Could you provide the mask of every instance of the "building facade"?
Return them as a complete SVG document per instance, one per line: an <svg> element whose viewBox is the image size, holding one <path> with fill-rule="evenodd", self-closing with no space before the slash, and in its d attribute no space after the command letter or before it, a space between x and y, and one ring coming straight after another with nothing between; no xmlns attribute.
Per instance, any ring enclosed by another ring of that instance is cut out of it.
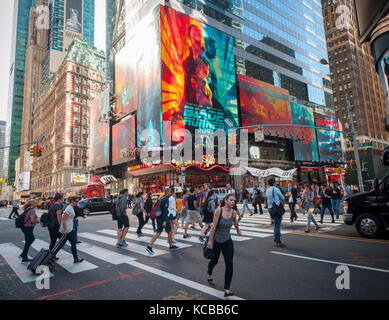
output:
<svg viewBox="0 0 389 320"><path fill-rule="evenodd" d="M72 192L71 175L86 173L90 147L90 115L92 102L97 93L102 90L105 83L105 54L89 47L87 42L80 39L75 38L69 48L63 62L46 91L35 101L33 137L35 141L42 133L46 137L42 144L42 157L34 159L31 180L31 195L36 196L52 196L56 191L68 194Z"/></svg>
<svg viewBox="0 0 389 320"><path fill-rule="evenodd" d="M4 121L0 120L0 147L2 147L6 146L6 121ZM5 149L0 149L0 178L4 178L4 169L5 165L4 160Z"/></svg>
<svg viewBox="0 0 389 320"><path fill-rule="evenodd" d="M323 11L329 56L329 62L331 73L334 96L334 102L336 114L343 123L346 131L350 130L346 99L350 101L357 142L366 146L359 148L360 158L364 180L372 180L376 177L383 177L386 172L381 162L381 152L389 143L389 133L385 131L385 125L382 120L385 113L385 99L380 78L376 71L371 49L368 44L360 44L358 40L358 32L354 7L354 0L343 1L323 0ZM339 28L337 24L339 8L340 5L345 5L349 8L351 15L348 27ZM357 184L357 178L355 163L350 162L351 166L347 179L350 183ZM346 141L347 161L355 161L351 138Z"/></svg>

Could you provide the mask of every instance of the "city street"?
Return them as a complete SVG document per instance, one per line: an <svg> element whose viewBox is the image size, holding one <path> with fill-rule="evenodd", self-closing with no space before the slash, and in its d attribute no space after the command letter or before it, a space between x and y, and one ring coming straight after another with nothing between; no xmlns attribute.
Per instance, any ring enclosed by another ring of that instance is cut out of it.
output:
<svg viewBox="0 0 389 320"><path fill-rule="evenodd" d="M208 260L203 259L201 244L198 239L199 231L190 230L191 238L183 240L181 227L176 237L180 250L172 252L168 251L167 236L164 232L154 246L155 255L151 258L144 249L153 233L151 223L143 228L144 238L136 239L137 222L128 210L132 226L127 236L128 248L115 248L116 223L109 214L92 214L85 220L81 219L78 234L82 243L78 245L79 256L86 261L74 266L69 245L62 251L50 279L50 289L37 290L35 279L18 257L23 247L23 234L8 217L11 208L1 208L0 213L0 300L70 300L89 299L120 300L124 299L167 300L206 300L223 299L224 263L221 257L214 273L215 287L208 285L206 272ZM389 237L387 233L382 239L366 239L359 236L354 227L344 225L341 219L332 224L329 215L318 232L312 226L310 235L305 233L306 217L298 210L299 220L291 224L288 219L289 211L285 214L282 226L282 241L288 246L284 248L275 248L268 214L266 209L264 214L250 216L246 213L240 224L243 237L238 237L233 229L235 251L234 264L234 274L231 287L237 296L227 298L248 300L261 299L389 299ZM49 236L47 229L37 226L34 232L36 239L30 250L30 257L34 256L40 248L48 248ZM340 265L347 265L350 271L350 289L339 290L336 286L336 268Z"/></svg>

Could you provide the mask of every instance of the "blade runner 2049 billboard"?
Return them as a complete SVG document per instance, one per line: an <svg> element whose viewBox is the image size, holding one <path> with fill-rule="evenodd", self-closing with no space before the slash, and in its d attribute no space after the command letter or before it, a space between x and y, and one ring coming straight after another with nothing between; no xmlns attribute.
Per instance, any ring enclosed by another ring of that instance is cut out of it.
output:
<svg viewBox="0 0 389 320"><path fill-rule="evenodd" d="M211 133L216 130L228 128L224 120L228 120L229 124L235 127L239 126L239 119L236 92L236 84L232 37L222 32L167 7L160 6L161 32L162 84L162 97L163 121L170 121L172 126L172 142L181 142L184 138L182 129L187 129L192 132L196 129L200 129L203 133Z"/></svg>

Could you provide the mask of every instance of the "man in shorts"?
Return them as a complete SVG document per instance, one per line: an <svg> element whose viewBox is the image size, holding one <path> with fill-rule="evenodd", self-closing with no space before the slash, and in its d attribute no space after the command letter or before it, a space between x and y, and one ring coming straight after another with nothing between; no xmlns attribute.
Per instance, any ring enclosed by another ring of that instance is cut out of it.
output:
<svg viewBox="0 0 389 320"><path fill-rule="evenodd" d="M116 247L119 248L123 247L127 247L128 245L125 240L129 227L129 219L126 212L127 208L127 198L129 193L127 188L119 192L121 193L120 194L115 204L116 210L117 222L118 226L117 237L117 242Z"/></svg>
<svg viewBox="0 0 389 320"><path fill-rule="evenodd" d="M170 248L168 249L171 251L177 250L180 248L172 244L172 238L171 221L168 216L169 214L169 198L171 195L171 188L165 188L164 196L160 199L160 209L162 213L160 217L156 219L157 223L157 233L153 237L146 249L149 254L154 254L152 247L153 243L158 239L164 228L168 235L168 240Z"/></svg>
<svg viewBox="0 0 389 320"><path fill-rule="evenodd" d="M190 190L190 195L189 195L187 200L188 204L187 217L185 221L185 231L183 237L185 238L183 239L190 238L190 237L187 233L189 225L190 224L192 224L192 222L200 224L199 225L202 230L203 226L201 216L199 212L199 206L197 197L194 193L195 189L192 187Z"/></svg>

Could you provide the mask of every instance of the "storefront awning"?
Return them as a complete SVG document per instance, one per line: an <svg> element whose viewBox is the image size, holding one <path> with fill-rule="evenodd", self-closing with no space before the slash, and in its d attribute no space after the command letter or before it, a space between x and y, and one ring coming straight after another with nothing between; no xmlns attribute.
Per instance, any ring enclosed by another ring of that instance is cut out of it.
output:
<svg viewBox="0 0 389 320"><path fill-rule="evenodd" d="M139 176L150 174L158 173L160 172L175 171L175 166L168 164L161 164L163 165L159 165L152 167L146 168L142 168L130 171L129 174L136 177Z"/></svg>
<svg viewBox="0 0 389 320"><path fill-rule="evenodd" d="M246 167L246 168L251 175L263 178L266 177L271 176L275 176L287 179L292 179L293 175L297 170L297 169L298 168L285 171L279 168L273 168L262 170L264 169L259 169L250 167Z"/></svg>

